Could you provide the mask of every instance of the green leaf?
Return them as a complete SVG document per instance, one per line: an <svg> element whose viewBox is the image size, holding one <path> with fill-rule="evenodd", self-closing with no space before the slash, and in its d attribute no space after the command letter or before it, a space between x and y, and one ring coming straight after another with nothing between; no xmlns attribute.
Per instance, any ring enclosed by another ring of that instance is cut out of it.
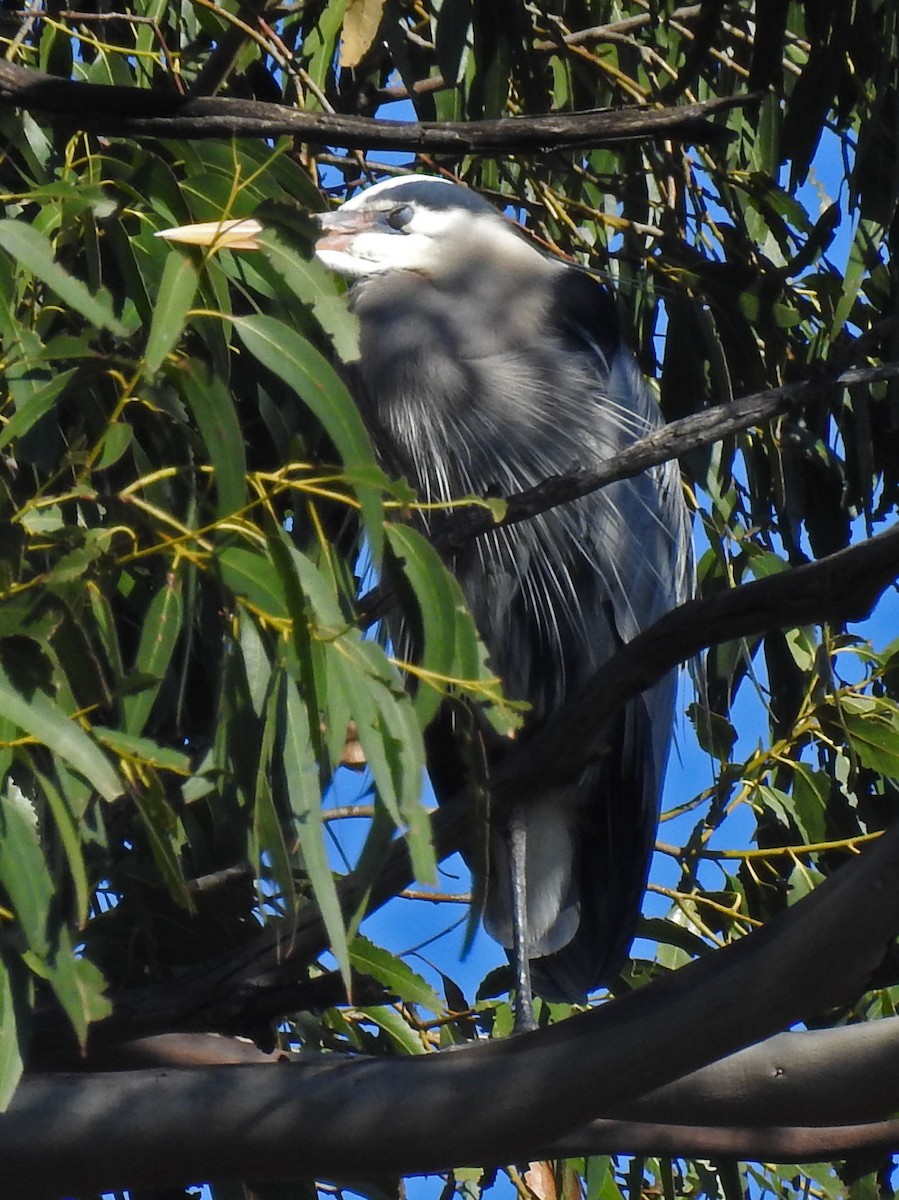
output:
<svg viewBox="0 0 899 1200"><path fill-rule="evenodd" d="M55 259L52 243L33 226L19 220L1 219L0 224L0 245L18 262L48 285L62 301L93 325L106 329L120 337L126 337L128 332L115 315L105 298L92 295L83 282L69 274Z"/></svg>
<svg viewBox="0 0 899 1200"><path fill-rule="evenodd" d="M141 633L141 638L134 665L135 672L148 677L152 682L133 695L126 696L123 701L124 720L123 729L126 734L138 734L144 729L163 680L170 666L173 651L181 629L183 617L183 607L180 578L172 573L154 597L147 610Z"/></svg>
<svg viewBox="0 0 899 1200"><path fill-rule="evenodd" d="M312 307L316 318L323 331L327 334L338 356L346 363L358 358L358 320L349 312L345 293L338 291L333 274L314 258L306 258L297 252L289 242L267 227L260 238L260 245L272 268L291 292L304 304Z"/></svg>
<svg viewBox="0 0 899 1200"><path fill-rule="evenodd" d="M4 671L0 667L0 710L10 721L50 749L51 753L63 759L88 780L105 799L111 801L123 794L125 788L117 773L100 749L84 730L71 719L42 692L36 690L26 696L17 689Z"/></svg>
<svg viewBox="0 0 899 1200"><path fill-rule="evenodd" d="M438 710L445 693L445 684L439 677L451 677L457 659L456 636L458 631L457 609L461 600L458 585L454 586L444 564L423 537L409 527L388 522L385 527L388 543L412 586L419 609L422 631L421 668L437 677L432 684L420 681L415 697L416 714L422 727L428 724ZM477 637L472 621L469 632L473 640L467 654L459 655L477 663Z"/></svg>
<svg viewBox="0 0 899 1200"><path fill-rule="evenodd" d="M243 433L231 393L220 378L193 358L172 375L196 424L205 445L215 472L217 499L217 515L220 520L240 510L246 502L246 474L247 468Z"/></svg>
<svg viewBox="0 0 899 1200"><path fill-rule="evenodd" d="M500 734L508 734L520 727L522 706L505 700L498 680L488 665L487 654L458 583L428 541L410 527L389 522L384 526L388 541L409 580L419 606L423 640L420 668L427 674L418 684L415 701L417 715L423 727L431 719L448 689L467 692L483 704L482 713Z"/></svg>
<svg viewBox="0 0 899 1200"><path fill-rule="evenodd" d="M49 910L55 894L55 886L44 859L37 828L37 815L27 798L13 785L8 782L6 790L0 798L0 880L29 946L38 957L44 958L49 954L50 944L48 932Z"/></svg>
<svg viewBox="0 0 899 1200"><path fill-rule="evenodd" d="M181 336L198 287L198 275L197 268L189 257L172 251L167 256L155 305L145 353L145 366L149 376L156 373Z"/></svg>
<svg viewBox="0 0 899 1200"><path fill-rule="evenodd" d="M832 790L829 778L824 772L811 769L805 763L797 762L793 764L794 777L792 790L796 823L808 842L814 844L825 841L827 836L827 809Z"/></svg>
<svg viewBox="0 0 899 1200"><path fill-rule="evenodd" d="M270 560L259 553L239 546L226 547L218 556L217 560L223 581L236 596L244 596L265 615L275 619L282 619L287 616L288 608L282 581Z"/></svg>
<svg viewBox="0 0 899 1200"><path fill-rule="evenodd" d="M770 810L778 816L786 826L791 827L795 824L795 815L792 797L787 794L780 789L764 784L758 784L752 794L754 806L761 805Z"/></svg>
<svg viewBox="0 0 899 1200"><path fill-rule="evenodd" d="M320 92L327 89L329 72L332 70L345 10L345 0L332 0L324 8L313 25L303 47L304 55L309 55L307 71ZM315 99L315 93L311 92L309 99L310 104L319 107Z"/></svg>
<svg viewBox="0 0 899 1200"><path fill-rule="evenodd" d="M882 709L867 712L856 707L857 701L850 698L842 701L843 718L853 749L862 765L889 777L899 779L899 724L895 712L889 715Z"/></svg>
<svg viewBox="0 0 899 1200"><path fill-rule="evenodd" d="M404 1001L420 1005L436 1015L442 1014L445 1007L441 998L432 987L401 958L375 945L358 933L349 947L350 962L354 969L371 976Z"/></svg>
<svg viewBox="0 0 899 1200"><path fill-rule="evenodd" d="M23 955L23 960L37 974L48 981L61 1005L69 1018L81 1046L85 1045L89 1023L107 1017L112 1010L111 1003L104 994L106 981L95 965L85 958L76 955L70 941L68 930L62 929L54 954L48 961L40 962L29 952Z"/></svg>
<svg viewBox="0 0 899 1200"><path fill-rule="evenodd" d="M373 452L367 431L345 386L323 356L295 331L280 321L265 315L233 318L235 329L246 347L259 361L292 388L308 406L333 442L343 463L349 468L372 466ZM374 489L357 484L356 491L362 508L375 562L380 558L383 518L380 497Z"/></svg>
<svg viewBox="0 0 899 1200"><path fill-rule="evenodd" d="M97 740L122 758L131 759L146 767L159 770L167 770L186 776L190 774L191 766L189 756L181 751L162 745L150 738L126 733L116 729L99 726L94 726L92 731Z"/></svg>
<svg viewBox="0 0 899 1200"><path fill-rule="evenodd" d="M272 784L273 752L278 739L283 681L276 681L269 672L270 687L265 708L265 720L259 754L254 794L252 834L252 858L257 878L264 878L269 871L280 891L284 911L291 912L295 892L291 859L285 839L282 822L275 806Z"/></svg>
<svg viewBox="0 0 899 1200"><path fill-rule="evenodd" d="M409 1026L408 1022L394 1008L386 1006L370 1006L359 1009L367 1018L382 1029L396 1048L406 1054L425 1054L428 1049L425 1037Z"/></svg>
<svg viewBox="0 0 899 1200"><path fill-rule="evenodd" d="M26 401L17 403L16 410L0 432L0 449L16 438L24 436L45 414L52 410L58 398L66 388L73 376L77 375L77 367L55 375L42 386L31 392Z"/></svg>
<svg viewBox="0 0 899 1200"><path fill-rule="evenodd" d="M80 929L88 919L91 889L77 825L64 796L50 778L36 771L35 776L40 785L42 794L46 800L65 853L75 895L76 920Z"/></svg>
<svg viewBox="0 0 899 1200"><path fill-rule="evenodd" d="M308 713L293 682L285 678L285 727L283 753L283 766L287 789L303 862L318 904L333 953L348 992L351 988L350 965L345 925L335 880L328 862L321 815L321 793L316 759L312 749Z"/></svg>
<svg viewBox="0 0 899 1200"><path fill-rule="evenodd" d="M135 803L140 813L157 869L172 898L185 910L192 911L193 901L186 888L179 853L184 837L180 822L173 812L157 779L152 776L149 783L133 792Z"/></svg>
<svg viewBox="0 0 899 1200"><path fill-rule="evenodd" d="M408 696L401 690L382 649L373 642L346 637L341 643L341 653L335 648L328 661L329 674L339 674L342 693L350 698L350 709L361 745L379 797L398 829L406 828L413 868L417 878L431 882L437 873L431 837L430 823L422 803L424 752L421 732Z"/></svg>
<svg viewBox="0 0 899 1200"><path fill-rule="evenodd" d="M307 611L306 591L300 582L300 569L307 568L304 573L307 579L313 573L317 582L322 582L312 564L290 543L287 533L278 526L269 537L269 548L274 565L278 571L291 620L291 640L297 663L301 685L308 710L312 715L309 731L313 752L317 761L324 770L323 745L320 724L324 703L321 697L327 690L327 677L315 669L317 654L311 638L313 623Z"/></svg>
<svg viewBox="0 0 899 1200"><path fill-rule="evenodd" d="M24 1067L22 1047L26 1039L20 1035L16 999L14 992L13 979L4 957L0 954L0 1113L6 1112L23 1073Z"/></svg>
<svg viewBox="0 0 899 1200"><path fill-rule="evenodd" d="M248 614L242 614L238 624L238 638L250 697L254 712L258 715L262 715L272 676L272 663L255 620Z"/></svg>
<svg viewBox="0 0 899 1200"><path fill-rule="evenodd" d="M99 458L96 463L96 469L104 470L115 464L125 453L131 444L134 432L132 426L124 422L117 422L108 426L103 437L103 447Z"/></svg>

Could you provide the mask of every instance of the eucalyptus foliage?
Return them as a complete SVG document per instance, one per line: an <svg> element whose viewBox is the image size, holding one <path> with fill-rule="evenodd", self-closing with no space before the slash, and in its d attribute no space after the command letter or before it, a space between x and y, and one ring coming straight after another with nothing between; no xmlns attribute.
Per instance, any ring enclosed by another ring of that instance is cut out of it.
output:
<svg viewBox="0 0 899 1200"><path fill-rule="evenodd" d="M520 715L493 675L451 574L422 535L415 496L381 470L345 382L356 336L338 284L310 257L310 213L384 168L360 150L260 140L110 137L8 105L0 109L0 343L0 775L0 1099L8 1102L45 1028L82 1047L123 996L235 953L269 920L289 921L315 902L348 995L318 962L299 962L278 1013L200 1014L194 1026L307 1049L407 1054L509 1030L508 1003L488 983L472 1009L444 962L445 995L358 933L370 887L393 837L406 838L417 878L433 882L437 860L422 796L425 728L446 696L466 699L511 735ZM820 379L819 395L802 411L686 456L682 464L697 527L699 591L709 595L834 552L894 521L899 487L899 396L895 380L845 390L829 382L842 367L896 360L899 13L894 1L674 4L656 2L353 3L166 5L138 1L112 13L6 12L1 31L8 60L73 80L181 95L225 94L317 110L368 114L403 98L402 119L453 121L758 94L714 118L730 135L708 147L660 141L460 159L423 156L401 168L449 171L511 211L547 249L602 273L616 288L624 325L669 419L787 382ZM890 638L823 624L776 632L710 650L692 719L717 778L678 807L694 816L683 845L666 845L682 872L669 915L645 924L658 953L634 960L612 992L629 989L749 932L801 896L886 825L899 795L899 661ZM557 1166L558 1191L611 1200L621 1194L844 1194L852 1170L594 1158ZM351 905L342 901L321 804L337 774L364 759L374 804ZM400 664L360 608L362 547L425 631L421 661ZM262 213L271 216L261 255L175 250L154 235L169 225ZM894 1015L899 991L890 973L833 1022ZM755 690L768 727L738 758L737 701ZM727 822L751 810L755 847L736 847ZM476 1197L493 1178L471 1170L454 1178L458 1191ZM879 1163L866 1163L853 1189L872 1190ZM564 1018L566 1006L545 1006L544 1021ZM68 1034L46 1021L61 1010Z"/></svg>

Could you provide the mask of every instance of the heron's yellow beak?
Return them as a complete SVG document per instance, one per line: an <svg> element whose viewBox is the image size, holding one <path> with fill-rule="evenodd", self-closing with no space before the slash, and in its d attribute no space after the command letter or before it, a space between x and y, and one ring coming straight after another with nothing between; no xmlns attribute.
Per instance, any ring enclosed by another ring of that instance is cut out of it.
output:
<svg viewBox="0 0 899 1200"><path fill-rule="evenodd" d="M234 220L224 220L180 226L157 231L155 235L169 241L209 247L215 249L256 250L260 248L258 238L264 227L253 218Z"/></svg>

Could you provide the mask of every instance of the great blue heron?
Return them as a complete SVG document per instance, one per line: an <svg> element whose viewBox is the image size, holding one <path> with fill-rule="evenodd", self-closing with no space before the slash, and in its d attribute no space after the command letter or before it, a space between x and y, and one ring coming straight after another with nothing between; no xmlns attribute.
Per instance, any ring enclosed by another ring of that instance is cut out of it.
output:
<svg viewBox="0 0 899 1200"><path fill-rule="evenodd" d="M441 177L413 176L381 181L320 219L323 231L315 252L326 265L350 280L350 304L360 320L360 404L385 463L407 476L423 500L444 502L473 494L509 495L576 467L606 459L660 424L660 415L620 334L614 303L597 279L538 250L482 197ZM612 653L688 595L690 533L676 466L670 463L524 522L486 535L452 564L507 695L530 702L524 737L560 709ZM616 975L628 953L639 913L655 834L660 791L672 729L675 681L671 675L625 705L614 732L614 749L569 785L561 786L491 822L484 923L517 962L517 1028L532 1027L531 988L548 999L578 1000ZM436 792L455 790L458 779L444 761L434 763Z"/></svg>

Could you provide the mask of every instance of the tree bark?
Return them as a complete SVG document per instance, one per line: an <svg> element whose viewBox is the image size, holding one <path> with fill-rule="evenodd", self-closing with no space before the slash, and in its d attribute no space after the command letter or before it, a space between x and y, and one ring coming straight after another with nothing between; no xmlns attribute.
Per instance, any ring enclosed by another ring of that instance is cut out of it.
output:
<svg viewBox="0 0 899 1200"><path fill-rule="evenodd" d="M111 136L179 138L293 136L301 140L351 148L441 152L453 154L526 152L582 146L600 146L656 137L708 144L728 139L731 131L708 118L730 108L758 103L758 96L725 97L668 109L633 108L571 113L556 113L466 122L405 122L330 113L308 112L273 103L217 97L186 97L173 92L71 81L0 59L0 104L12 105L65 122L69 126Z"/></svg>

